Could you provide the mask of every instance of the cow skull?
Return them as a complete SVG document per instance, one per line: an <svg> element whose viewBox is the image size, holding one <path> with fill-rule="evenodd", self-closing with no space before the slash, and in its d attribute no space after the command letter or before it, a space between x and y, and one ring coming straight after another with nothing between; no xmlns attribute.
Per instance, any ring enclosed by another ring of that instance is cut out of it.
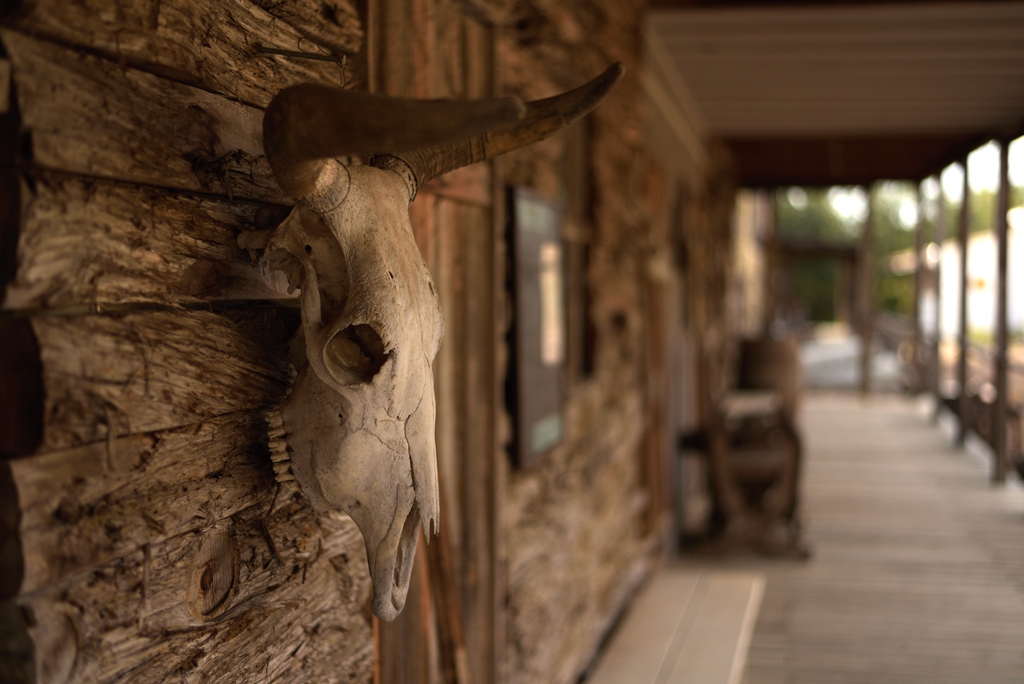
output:
<svg viewBox="0 0 1024 684"><path fill-rule="evenodd" d="M289 88L276 95L264 115L264 140L267 157L283 191L301 200L283 223L264 237L240 236L240 245L264 247L266 264L287 274L291 289L300 288L302 360L295 386L281 408L288 473L317 510L342 510L353 518L363 535L374 591L372 610L382 621L394 620L405 604L420 525L427 537L438 530L439 502L434 434L435 403L431 365L439 347L444 325L435 291L414 239L407 209L419 185L447 172L544 139L593 109L622 75L618 63L587 85L556 97L524 105L513 98L471 102L412 101L358 93L310 83ZM334 160L337 156L378 154L369 165L344 165Z"/></svg>

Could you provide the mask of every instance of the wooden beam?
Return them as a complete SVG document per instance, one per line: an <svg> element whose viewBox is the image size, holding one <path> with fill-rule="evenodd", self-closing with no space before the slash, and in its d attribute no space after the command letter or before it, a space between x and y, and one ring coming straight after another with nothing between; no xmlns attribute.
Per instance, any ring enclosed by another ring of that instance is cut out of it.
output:
<svg viewBox="0 0 1024 684"><path fill-rule="evenodd" d="M154 188L79 178L62 174L45 173L34 176L32 190L17 200L21 215L20 238L23 244L19 271L8 285L2 309L26 310L64 308L85 305L95 309L117 304L190 305L205 301L253 299L290 299L283 278L260 267L235 241L239 231L269 227L265 221L277 206L162 191ZM118 274L117 278L103 276L112 270ZM270 227L280 219L270 218Z"/></svg>
<svg viewBox="0 0 1024 684"><path fill-rule="evenodd" d="M999 186L996 215L996 228L998 245L997 264L998 275L997 282L995 383L996 391L995 414L993 425L995 458L992 476L993 483L1005 483L1007 474L1007 436L1006 432L1007 414L1007 345L1008 341L1007 306L1008 219L1009 197L1008 152L1011 140L1005 139L1000 142Z"/></svg>
<svg viewBox="0 0 1024 684"><path fill-rule="evenodd" d="M960 277L959 282L959 353L957 371L959 390L958 408L959 418L956 440L957 445L963 447L965 440L967 427L966 422L969 409L966 387L967 379L967 364L968 342L967 332L968 248L968 241L970 225L970 191L968 166L966 156L963 161L964 174L963 179L963 197L961 207L958 238L959 244Z"/></svg>
<svg viewBox="0 0 1024 684"><path fill-rule="evenodd" d="M769 187L791 185L818 186L845 185L866 185L880 179L918 180L932 174L986 141L989 137L973 132L943 134L917 134L895 133L887 135L818 137L733 137L725 140L734 157L740 185L748 187Z"/></svg>
<svg viewBox="0 0 1024 684"><path fill-rule="evenodd" d="M863 230L858 258L858 284L859 324L861 341L860 360L860 391L863 396L868 396L871 388L871 343L873 330L872 313L872 290L874 225L875 221L873 188L869 187L867 191L868 201L868 211Z"/></svg>
<svg viewBox="0 0 1024 684"><path fill-rule="evenodd" d="M766 262L764 272L764 293L765 301L763 315L763 334L767 336L776 317L778 301L777 284L780 256L778 233L778 190L772 190L767 193L770 210L767 215L766 238Z"/></svg>
<svg viewBox="0 0 1024 684"><path fill-rule="evenodd" d="M157 5L131 1L70 3L59 0L23 0L3 5L3 25L31 37L104 57L119 69L126 66L174 81L257 106L265 106L276 92L286 86L304 82L341 83L341 69L339 63L295 56L294 53L309 53L319 56L357 53L363 44L363 34L354 5L343 0L331 0L333 21L325 21L321 13L328 5L317 0L238 2L231 0L162 0ZM80 74L84 85L91 82L90 67L85 67ZM264 52L261 47L285 51L293 56ZM180 120L182 111L175 111L168 121ZM79 53L83 66L89 62ZM177 102L170 100L166 104L173 107ZM124 106L108 101L111 106Z"/></svg>
<svg viewBox="0 0 1024 684"><path fill-rule="evenodd" d="M262 149L262 110L210 92L119 65L113 61L41 41L0 27L0 41L12 60L25 149L23 163L85 177L237 198L293 203L278 187Z"/></svg>
<svg viewBox="0 0 1024 684"><path fill-rule="evenodd" d="M945 194L937 174L934 178L939 188L939 195L936 201L937 207L934 240L939 249L939 258L935 266L936 308L935 326L936 326L933 351L932 390L936 400L933 421L937 421L940 409L942 405L941 385L942 362L940 357L942 333L942 251L946 235L946 225Z"/></svg>
<svg viewBox="0 0 1024 684"><path fill-rule="evenodd" d="M507 246L505 240L508 217L503 199L506 185L505 160L500 157L489 162L491 187L490 239L487 243L491 252L489 322L484 327L491 340L483 355L488 367L491 397L480 394L493 405L485 425L487 442L482 442L482 446L491 450L484 457L483 479L478 485L483 496L486 514L484 521L489 537L485 561L490 567L489 603L480 605L481 622L489 620L488 637L491 646L488 658L479 669L480 681L490 681L499 684L506 681L507 633L507 558L504 513L508 504L508 463L502 431L499 426L505 398L504 393L507 362L503 355L507 322L502 298L505 294ZM486 22L480 39L488 44L490 57L489 79L479 78L481 90L493 98L501 95L504 88L502 80L502 58L503 30L501 22Z"/></svg>
<svg viewBox="0 0 1024 684"><path fill-rule="evenodd" d="M912 317L913 323L911 353L911 362L916 378L913 392L918 392L923 389L922 385L921 358L920 348L923 338L921 326L921 301L923 280L922 267L923 259L925 214L924 201L919 182L915 187L916 201L918 209L918 219L915 228L915 259L913 279L913 290Z"/></svg>
<svg viewBox="0 0 1024 684"><path fill-rule="evenodd" d="M42 450L51 451L105 440L112 431L118 435L159 430L194 424L227 414L262 408L284 400L293 370L288 360L288 339L292 330L291 315L277 310L268 312L248 311L219 314L206 312L142 311L110 316L38 316L31 320L44 368L43 380L47 422L44 428Z"/></svg>

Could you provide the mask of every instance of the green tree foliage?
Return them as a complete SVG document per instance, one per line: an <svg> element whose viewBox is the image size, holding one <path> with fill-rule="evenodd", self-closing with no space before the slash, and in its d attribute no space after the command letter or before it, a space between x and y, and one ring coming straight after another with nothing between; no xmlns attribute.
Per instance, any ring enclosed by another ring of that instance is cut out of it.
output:
<svg viewBox="0 0 1024 684"><path fill-rule="evenodd" d="M874 231L873 236L872 295L875 310L910 315L913 307L913 279L910 275L893 273L890 265L893 254L915 247L917 193L914 184L909 182L885 181L875 185L872 194ZM831 189L798 188L783 188L775 193L776 223L780 240L789 243L821 243L856 247L860 242L863 228L862 217L841 214L837 209L836 193L848 193L850 189ZM836 264L820 259L799 259L783 263L783 296L795 302L805 318L814 321L836 320L835 303L839 273ZM983 190L970 193L969 204L971 233L989 231L995 229L996 193ZM955 239L959 231L961 204L944 198L945 239ZM925 215L922 226L924 243L937 239L934 217ZM1024 187L1012 187L1009 206L1020 206L1024 201Z"/></svg>
<svg viewBox="0 0 1024 684"><path fill-rule="evenodd" d="M913 280L911 276L892 273L890 266L892 256L896 253L914 247L917 221L917 196L913 183L886 181L876 185L873 192L874 246L872 289L873 304L876 311L884 311L910 315L913 307Z"/></svg>
<svg viewBox="0 0 1024 684"><path fill-rule="evenodd" d="M835 309L839 270L836 263L828 260L816 259L799 259L784 264L785 273L780 282L784 301L794 301L798 303L799 317L811 321L831 321L836 319L837 313Z"/></svg>
<svg viewBox="0 0 1024 684"><path fill-rule="evenodd" d="M854 246L858 243L862 226L858 221L840 216L829 199L828 189L812 188L785 189L778 190L775 197L777 226L780 242L792 244L822 244ZM782 273L779 282L781 301L788 303L787 309L798 318L813 321L832 321L838 316L835 307L839 273L838 264L830 260L801 258L788 260L781 264Z"/></svg>
<svg viewBox="0 0 1024 684"><path fill-rule="evenodd" d="M828 189L810 188L801 188L794 194L783 188L776 193L776 224L780 239L784 241L803 242L826 242L832 244L856 244L861 232L861 225L856 221L844 221L835 210L828 197ZM793 201L800 199L801 193L805 202Z"/></svg>

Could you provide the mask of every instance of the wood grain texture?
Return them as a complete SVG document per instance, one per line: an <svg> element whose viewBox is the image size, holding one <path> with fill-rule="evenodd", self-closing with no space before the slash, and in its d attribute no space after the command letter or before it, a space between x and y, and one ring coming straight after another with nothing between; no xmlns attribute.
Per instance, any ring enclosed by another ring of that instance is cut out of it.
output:
<svg viewBox="0 0 1024 684"><path fill-rule="evenodd" d="M281 2L277 0L252 0L253 3L264 9L267 13L297 29L303 37L336 55L350 55L360 51L364 38L362 25L354 3L347 0L293 0L289 2ZM300 41L299 47L304 47Z"/></svg>
<svg viewBox="0 0 1024 684"><path fill-rule="evenodd" d="M46 168L85 176L225 195L289 202L277 186L262 151L262 111L215 94L143 72L124 68L115 62L29 38L8 30L0 30L0 38L14 65L14 81L30 163Z"/></svg>
<svg viewBox="0 0 1024 684"><path fill-rule="evenodd" d="M43 363L46 423L42 450L8 468L28 494L19 522L35 576L3 614L24 623L9 640L12 667L28 667L48 681L366 682L372 666L364 556L359 539L316 518L300 499L282 498L273 514L260 442L262 413L285 397L292 379L287 340L297 322L292 311L217 313L190 310L59 316L46 309L30 320ZM8 306L44 309L98 303L193 306L205 299L248 297L230 288L259 280L232 240L263 202L286 203L269 173L260 144L261 109L276 90L299 81L340 82L339 65L258 53L256 45L313 52L359 50L356 35L342 39L315 32L349 31L316 21L315 13L338 2L247 3L242 0L75 0L24 0L0 36L11 59L29 181L18 273ZM644 409L636 378L642 353L636 240L639 222L626 196L639 124L626 96L598 128L594 193L602 197L595 317L602 339L598 376L568 406L570 442L544 469L515 475L506 489L499 437L503 258L494 191L505 183L496 166L468 168L428 186L413 208L415 231L438 287L450 326L437 367L439 470L446 479L445 524L467 645L467 668L476 681L569 682L581 671L641 574L649 549L638 526L645 506L637 463ZM383 20L365 32L373 53L355 56L350 74L394 95L474 98L497 94L496 31L480 18L509 17L501 70L516 94L540 98L576 84L630 51L639 3L544 3L515 18L511 1L369 0L365 13ZM419 586L402 617L407 626L381 632L387 670L406 681L437 679L437 604L431 596L423 557L416 569ZM511 180L558 193L560 142L526 153Z"/></svg>
<svg viewBox="0 0 1024 684"><path fill-rule="evenodd" d="M426 609L430 628L406 619L381 629L381 653L389 657L404 650L406 659L420 657L411 644L424 638L442 650L439 658L446 681L497 682L495 629L503 618L495 612L495 586L492 509L501 504L492 482L484 476L498 456L493 431L495 411L494 336L491 306L497 294L489 274L497 257L490 239L494 228L491 213L495 191L491 165L478 163L426 183L411 209L413 229L425 260L431 270L446 323L446 336L434 364L437 419L438 470L443 492L442 535L450 553L450 571L435 557L430 579L435 593ZM372 2L376 23L368 27L370 42L376 46L371 57L379 91L409 97L483 97L494 95L479 83L470 83L465 64L468 49L478 64L488 65L492 43L488 29L477 27L475 44L466 43L467 27L479 23L467 15L465 3L430 0ZM436 664L413 671L382 662L381 684L434 682ZM444 591L446 577L434 576L449 571L455 581ZM456 634L461 631L466 641L463 652Z"/></svg>
<svg viewBox="0 0 1024 684"><path fill-rule="evenodd" d="M462 348L467 352L460 362L463 381L460 393L465 417L462 429L463 451L459 468L463 475L460 506L464 512L462 534L465 553L460 586L465 613L465 629L470 666L478 681L491 681L496 677L497 649L495 638L496 622L503 617L495 612L494 597L504 592L496 586L496 510L501 502L495 489L496 431L495 389L497 385L495 349L497 320L494 309L496 299L494 269L496 260L485 256L495 254L492 215L488 209L462 204L457 207L456 235L464 252L464 277L466 282L478 285L465 288L461 304L463 320L467 322L459 331Z"/></svg>
<svg viewBox="0 0 1024 684"><path fill-rule="evenodd" d="M22 612L30 617L38 681L157 682L175 677L186 681L233 682L307 681L324 682L368 682L373 659L366 605L371 591L359 534L349 519L316 518L308 507L288 502L269 515L269 495L266 500L196 531L155 542L92 571L87 579L18 598Z"/></svg>
<svg viewBox="0 0 1024 684"><path fill-rule="evenodd" d="M19 246L19 265L15 279L8 287L3 309L51 308L124 302L189 303L212 299L290 299L283 279L275 272L268 272L235 244L238 231L259 228L263 215L276 208L258 204L171 193L154 188L44 174L36 178L31 188L23 183L24 213Z"/></svg>
<svg viewBox="0 0 1024 684"><path fill-rule="evenodd" d="M802 404L801 423L807 442L803 505L807 536L815 551L811 563L788 563L742 555L689 558L687 567L741 568L763 572L768 577L764 599L751 643L744 682L755 684L841 682L845 684L904 684L1019 681L1024 663L1018 628L1024 621L1024 547L1020 543L1021 512L1024 508L1024 489L1017 480L995 489L988 483L989 460L972 438L966 452L952 448L953 420L946 412L938 427L930 421L931 407L905 397L875 395L866 402L855 396L819 395Z"/></svg>
<svg viewBox="0 0 1024 684"><path fill-rule="evenodd" d="M205 527L212 521L224 519L262 499L275 488L265 437L266 422L258 412L232 414L195 425L118 437L71 449L12 460L8 463L17 492L20 511L19 535L23 545L25 575L22 584L12 594L33 592L139 550L146 544L163 542L171 537Z"/></svg>
<svg viewBox="0 0 1024 684"><path fill-rule="evenodd" d="M335 63L260 53L258 47L321 54L355 54L362 47L362 30L353 6L344 0L283 2L250 2L246 0L205 0L201 3L186 0L82 0L22 0L3 23L25 34L98 53L119 63L253 105L265 106L276 91L299 82L341 83L341 68ZM328 9L333 20L314 21L319 8Z"/></svg>
<svg viewBox="0 0 1024 684"><path fill-rule="evenodd" d="M651 253L669 248L652 232L650 218L643 213L635 178L643 163L639 82L641 67L633 36L641 10L636 2L537 2L515 8L499 45L497 73L506 91L528 101L551 96L588 80L618 59L625 63L626 75L583 124L588 167L584 234L588 235L587 315L595 333L593 375L567 388L564 442L533 469L510 471L500 516L506 575L506 663L502 679L509 684L566 683L577 681L590 662L605 633L647 568L645 563L658 538L644 539L644 519L651 501L642 478L644 428L650 420L644 366L647 345L644 294ZM562 134L504 157L508 185L526 185L552 200L562 197L565 190L564 160L569 136Z"/></svg>
<svg viewBox="0 0 1024 684"><path fill-rule="evenodd" d="M41 450L45 452L106 440L110 434L125 435L195 424L222 415L271 406L282 400L290 387L293 370L286 350L291 326L281 321L281 311L217 313L142 312L107 316L34 318L31 322L39 344L43 370L46 422Z"/></svg>
<svg viewBox="0 0 1024 684"><path fill-rule="evenodd" d="M285 203L262 154L261 109L278 89L301 81L341 82L340 64L260 53L258 47L349 55L361 49L362 31L354 10L342 1L271 4L266 10L245 0L23 1L4 16L0 34L16 104L0 121L4 139L17 130L19 145L5 145L0 162L19 171L3 175L7 211L3 232L4 321L33 336L43 399L42 441L0 464L0 596L11 597L0 603L0 680L16 682L367 682L374 668L369 606L371 589L361 535L347 516L315 515L302 496L277 492L268 453L265 414L286 397L294 373L288 349L299 315L288 303L267 310L259 300L281 296L277 278L261 272L235 241L238 231L273 226ZM329 4L337 21L296 28Z"/></svg>
<svg viewBox="0 0 1024 684"><path fill-rule="evenodd" d="M645 557L641 515L646 503L640 488L637 450L642 432L641 406L636 396L623 397L613 413L600 405L606 400L595 385L567 405L565 440L536 469L511 474L502 531L507 551L508 664L505 679L510 682L574 682L592 658L604 634L645 568L636 564ZM600 427L594 424L593 415L603 415Z"/></svg>

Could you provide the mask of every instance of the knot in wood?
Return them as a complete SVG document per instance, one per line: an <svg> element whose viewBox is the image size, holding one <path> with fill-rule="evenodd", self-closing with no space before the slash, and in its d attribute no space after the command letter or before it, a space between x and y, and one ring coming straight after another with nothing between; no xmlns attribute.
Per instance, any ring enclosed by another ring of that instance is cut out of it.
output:
<svg viewBox="0 0 1024 684"><path fill-rule="evenodd" d="M225 610L237 582L237 557L230 540L221 534L217 533L208 536L203 539L194 553L190 566L188 594L190 610L198 616L213 617Z"/></svg>

